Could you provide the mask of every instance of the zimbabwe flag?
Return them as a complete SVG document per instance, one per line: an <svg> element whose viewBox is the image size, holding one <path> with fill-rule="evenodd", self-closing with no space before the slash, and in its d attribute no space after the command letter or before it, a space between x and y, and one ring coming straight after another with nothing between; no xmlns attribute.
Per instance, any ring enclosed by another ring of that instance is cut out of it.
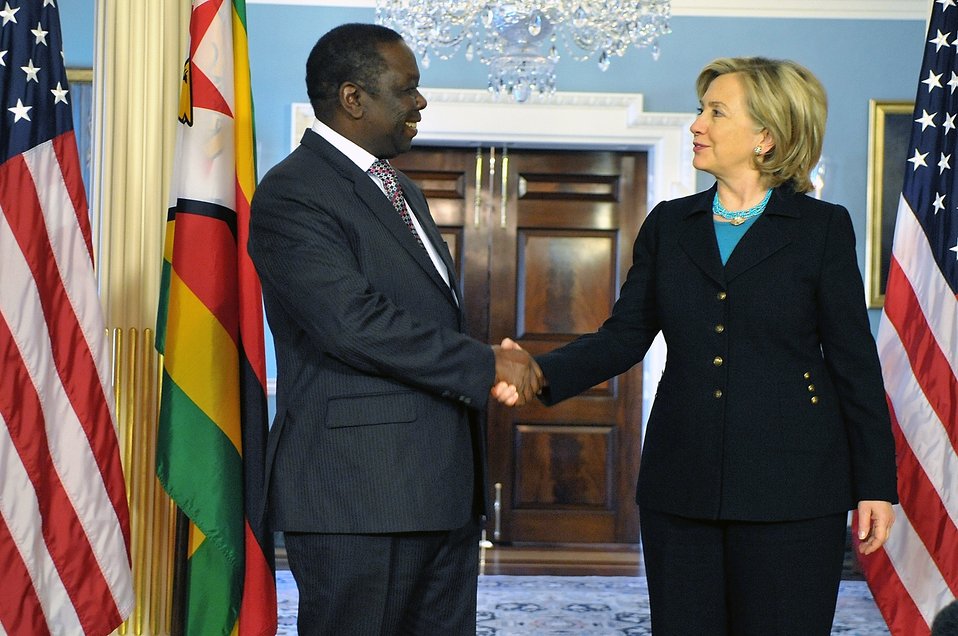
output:
<svg viewBox="0 0 958 636"><path fill-rule="evenodd" d="M160 304L157 322L157 349L165 355L157 448L157 475L167 492L191 522L187 570L186 634L190 636L275 634L277 618L272 537L261 524L263 465L267 428L263 323L260 284L247 253L249 206L255 183L253 118L247 45L245 0L193 0L189 53L184 69L176 157L167 222Z"/></svg>

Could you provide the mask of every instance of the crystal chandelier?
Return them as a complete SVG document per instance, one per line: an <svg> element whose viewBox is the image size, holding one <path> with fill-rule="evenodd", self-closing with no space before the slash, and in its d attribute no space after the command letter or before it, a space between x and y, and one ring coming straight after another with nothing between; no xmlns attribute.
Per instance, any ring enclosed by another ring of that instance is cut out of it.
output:
<svg viewBox="0 0 958 636"><path fill-rule="evenodd" d="M518 102L524 102L532 96L551 96L556 90L555 66L560 57L558 43L578 62L593 58L602 72L608 68L613 56L621 56L631 47L651 47L653 59L659 57L658 38L670 32L669 21L672 13L669 0L377 0L377 22L399 31L417 54L423 67L428 68L431 55L446 61L463 46L466 59L471 61L477 54L481 62L489 66L489 90L498 96L506 93Z"/></svg>

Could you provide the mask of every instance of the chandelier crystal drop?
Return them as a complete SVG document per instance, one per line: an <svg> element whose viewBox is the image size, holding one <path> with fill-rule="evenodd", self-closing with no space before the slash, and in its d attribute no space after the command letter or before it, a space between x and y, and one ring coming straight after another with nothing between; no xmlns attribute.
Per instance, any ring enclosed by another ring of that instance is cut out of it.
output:
<svg viewBox="0 0 958 636"><path fill-rule="evenodd" d="M659 58L658 38L671 32L669 25L671 14L671 0L377 0L377 22L398 31L415 51L423 67L428 68L432 56L446 61L462 48L467 61L477 58L489 67L489 90L498 96L509 95L517 102L525 102L532 96L550 96L556 92L556 65L560 56L558 43L576 61L594 60L600 70L606 71L613 56L622 56L631 47L650 47L654 60Z"/></svg>

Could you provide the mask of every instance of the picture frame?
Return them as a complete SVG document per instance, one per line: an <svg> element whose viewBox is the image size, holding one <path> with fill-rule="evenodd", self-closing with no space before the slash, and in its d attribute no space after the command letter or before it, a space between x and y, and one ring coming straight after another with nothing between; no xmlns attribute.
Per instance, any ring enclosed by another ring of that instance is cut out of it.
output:
<svg viewBox="0 0 958 636"><path fill-rule="evenodd" d="M883 306L899 199L901 195L914 116L914 102L898 100L880 100L872 99L869 103L869 127L866 244L866 293L869 308L879 308Z"/></svg>
<svg viewBox="0 0 958 636"><path fill-rule="evenodd" d="M74 133L77 143L81 169L81 177L88 195L90 191L92 167L93 111L93 68L66 68L67 79L69 86L68 100L71 106L73 119Z"/></svg>
<svg viewBox="0 0 958 636"><path fill-rule="evenodd" d="M303 136L305 130L312 126L314 115L311 104L307 102L295 102L291 104L290 150L293 150L298 146Z"/></svg>

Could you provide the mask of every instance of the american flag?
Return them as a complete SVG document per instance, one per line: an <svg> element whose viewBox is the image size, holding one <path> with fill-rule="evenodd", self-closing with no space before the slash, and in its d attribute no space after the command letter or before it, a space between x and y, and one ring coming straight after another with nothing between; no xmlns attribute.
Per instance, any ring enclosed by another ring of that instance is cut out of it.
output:
<svg viewBox="0 0 958 636"><path fill-rule="evenodd" d="M954 599L958 590L958 407L958 182L958 121L958 9L954 0L937 0L933 6L918 85L902 195L900 199L885 298L878 334L878 345L896 441L900 503L891 537L882 550L863 560L863 568L878 605L893 636L920 636L930 634L930 625L939 610Z"/></svg>
<svg viewBox="0 0 958 636"><path fill-rule="evenodd" d="M59 19L54 0L0 0L0 187L0 577L0 633L15 635L72 634L108 634L128 616L134 603L129 554L129 516L115 424L113 392L110 381L110 357L94 273L90 226L72 121L69 88L64 67Z"/></svg>

